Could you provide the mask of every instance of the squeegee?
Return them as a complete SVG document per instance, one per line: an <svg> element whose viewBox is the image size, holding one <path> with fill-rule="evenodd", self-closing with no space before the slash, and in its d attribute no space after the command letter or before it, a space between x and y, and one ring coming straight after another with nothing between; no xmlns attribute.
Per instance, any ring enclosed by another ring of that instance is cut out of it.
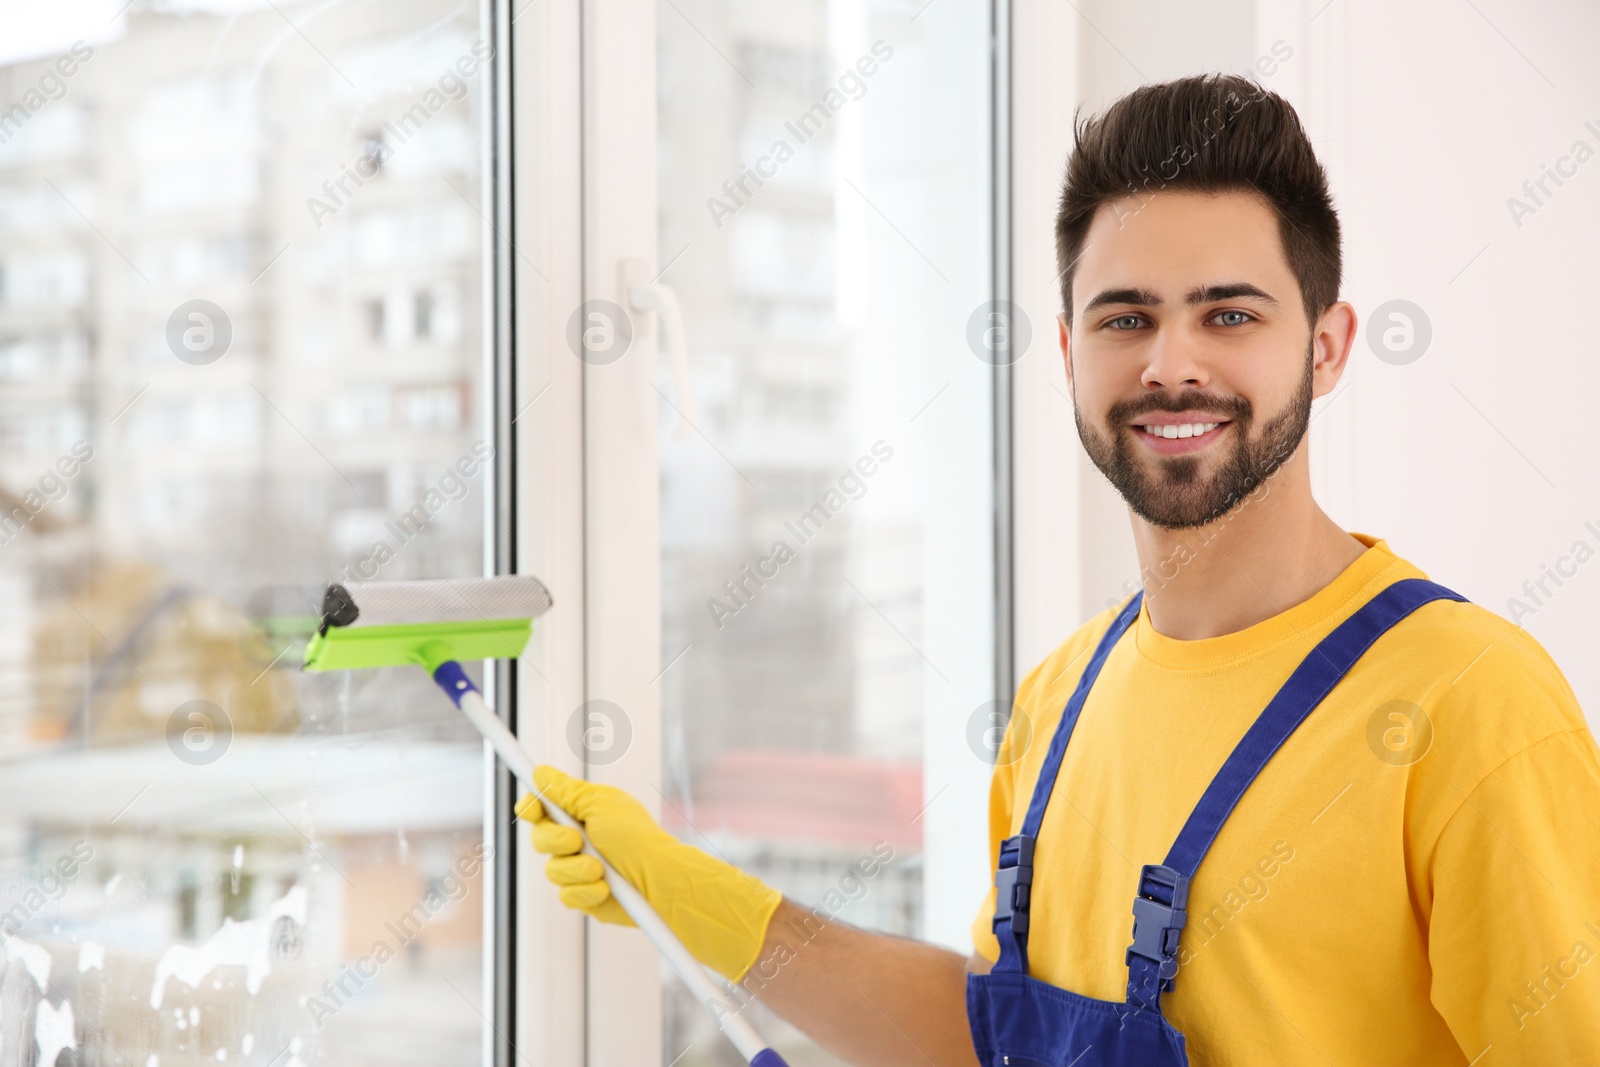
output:
<svg viewBox="0 0 1600 1067"><path fill-rule="evenodd" d="M337 583L326 588L320 625L306 648L304 668L319 671L415 664L424 668L492 746L502 761L530 793L539 794L533 778L534 762L508 727L493 712L461 666L462 660L519 658L532 632L532 620L549 609L553 601L543 583L530 576L504 576L495 578L365 582L352 590ZM540 800L553 821L578 830L584 841L581 851L599 860L612 895L720 1026L733 1045L753 1067L786 1067L782 1058L765 1043L638 890L592 846L579 823L545 795Z"/></svg>

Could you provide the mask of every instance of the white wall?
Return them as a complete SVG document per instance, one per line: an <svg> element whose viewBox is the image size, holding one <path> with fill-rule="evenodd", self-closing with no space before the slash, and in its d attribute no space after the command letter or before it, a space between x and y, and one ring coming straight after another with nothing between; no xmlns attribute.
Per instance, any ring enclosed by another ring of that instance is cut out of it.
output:
<svg viewBox="0 0 1600 1067"><path fill-rule="evenodd" d="M1600 229L1600 159L1591 159L1517 226L1506 201L1581 140L1600 157L1600 75L1589 48L1600 35L1600 9L1572 0L1452 5L1339 0L1307 28L1301 3L1260 0L1258 37L1299 35L1297 83L1285 86L1331 171L1345 229L1345 295L1367 322L1380 304L1399 297L1420 305L1432 324L1432 343L1416 362L1398 366L1376 358L1364 332L1352 359L1348 388L1313 429L1314 483L1329 513L1347 527L1379 535L1437 580L1509 618L1514 595L1534 610L1517 620L1551 652L1594 722L1600 722L1600 666L1591 652L1600 636L1600 565L1590 559L1534 603L1520 589L1582 541L1600 555L1600 482L1593 473L1597 449L1579 405L1600 388L1589 309L1600 274L1591 240Z"/></svg>

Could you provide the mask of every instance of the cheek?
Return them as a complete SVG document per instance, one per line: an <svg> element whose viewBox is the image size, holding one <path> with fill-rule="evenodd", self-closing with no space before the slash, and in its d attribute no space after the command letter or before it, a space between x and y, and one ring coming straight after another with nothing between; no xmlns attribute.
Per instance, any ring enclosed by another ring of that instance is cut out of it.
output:
<svg viewBox="0 0 1600 1067"><path fill-rule="evenodd" d="M1305 384L1307 360L1303 343L1293 339L1261 335L1231 349L1218 358L1207 362L1213 371L1208 391L1220 396L1241 398L1249 402L1257 422L1263 416L1284 410L1296 397Z"/></svg>
<svg viewBox="0 0 1600 1067"><path fill-rule="evenodd" d="M1143 374L1148 362L1133 347L1134 346L1088 346L1074 357L1072 368L1072 397L1085 414L1098 419L1104 416L1113 404L1134 398L1144 391Z"/></svg>

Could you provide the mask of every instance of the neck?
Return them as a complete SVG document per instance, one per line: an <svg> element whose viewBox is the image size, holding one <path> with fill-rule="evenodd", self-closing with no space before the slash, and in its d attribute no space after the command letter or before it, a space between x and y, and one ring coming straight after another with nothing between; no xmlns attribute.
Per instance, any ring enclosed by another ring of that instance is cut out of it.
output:
<svg viewBox="0 0 1600 1067"><path fill-rule="evenodd" d="M1130 512L1149 618L1159 634L1181 640L1199 640L1236 632L1286 611L1326 587L1365 550L1365 546L1338 526L1318 507L1310 491L1307 454L1303 446L1265 482L1231 511L1206 526L1180 530L1161 529Z"/></svg>

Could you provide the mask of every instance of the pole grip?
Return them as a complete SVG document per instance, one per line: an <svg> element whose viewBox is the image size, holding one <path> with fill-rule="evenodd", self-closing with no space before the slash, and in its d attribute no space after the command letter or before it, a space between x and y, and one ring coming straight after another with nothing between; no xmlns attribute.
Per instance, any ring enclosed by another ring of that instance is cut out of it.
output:
<svg viewBox="0 0 1600 1067"><path fill-rule="evenodd" d="M507 767L529 792L538 795L547 814L557 823L578 830L583 839L582 852L599 860L612 895L713 1018L745 1059L755 1067L786 1067L784 1060L766 1044L717 985L640 892L591 845L580 823L539 790L533 779L534 762L515 735L491 709L457 663L448 660L434 671L435 682L447 693L488 742Z"/></svg>

